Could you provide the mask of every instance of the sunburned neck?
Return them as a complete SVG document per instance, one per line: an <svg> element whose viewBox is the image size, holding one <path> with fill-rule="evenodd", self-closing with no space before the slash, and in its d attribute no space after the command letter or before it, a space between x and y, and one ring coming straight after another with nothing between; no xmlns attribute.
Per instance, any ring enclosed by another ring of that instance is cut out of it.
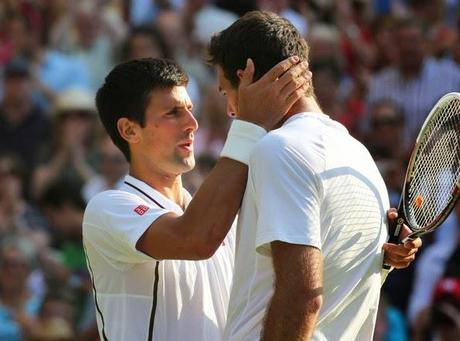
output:
<svg viewBox="0 0 460 341"><path fill-rule="evenodd" d="M294 115L298 113L305 112L313 112L322 113L322 111L314 96L309 96L311 97L303 97L296 102L290 109L288 112L275 128L275 129L278 128L283 125L284 122L289 118Z"/></svg>
<svg viewBox="0 0 460 341"><path fill-rule="evenodd" d="M173 175L163 174L151 170L149 171L143 171L136 167L132 165L131 166L129 174L134 177L144 182L166 197L180 206L183 207L184 203L182 188L182 184L181 175Z"/></svg>

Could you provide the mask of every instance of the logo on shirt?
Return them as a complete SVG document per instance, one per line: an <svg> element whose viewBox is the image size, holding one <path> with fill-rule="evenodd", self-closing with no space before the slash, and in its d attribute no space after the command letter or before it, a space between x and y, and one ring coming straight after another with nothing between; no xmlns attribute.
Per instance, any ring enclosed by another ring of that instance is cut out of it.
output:
<svg viewBox="0 0 460 341"><path fill-rule="evenodd" d="M140 205L138 206L134 209L134 212L138 213L137 214L142 216L143 215L149 210L149 207L148 207L144 205Z"/></svg>

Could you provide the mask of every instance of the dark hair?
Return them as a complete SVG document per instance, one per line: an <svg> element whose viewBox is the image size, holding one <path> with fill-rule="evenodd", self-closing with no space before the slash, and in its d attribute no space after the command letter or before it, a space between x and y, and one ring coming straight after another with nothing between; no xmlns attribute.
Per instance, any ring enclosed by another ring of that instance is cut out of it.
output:
<svg viewBox="0 0 460 341"><path fill-rule="evenodd" d="M130 155L129 146L126 140L121 137L117 127L118 120L123 117L127 118L138 123L143 127L145 123L145 110L148 105L152 91L158 88L167 88L175 86L185 86L188 82L188 78L184 71L173 61L165 59L161 59L145 58L147 59L134 60L119 64L108 74L103 85L98 91L96 97L96 104L99 116L107 132L114 143L122 152L128 161L130 161Z"/></svg>
<svg viewBox="0 0 460 341"><path fill-rule="evenodd" d="M82 187L80 183L76 181L56 180L49 185L45 190L39 201L40 205L43 207L56 208L54 209L60 208L67 204L69 204L76 208L83 210L85 209L86 205L82 195Z"/></svg>
<svg viewBox="0 0 460 341"><path fill-rule="evenodd" d="M308 60L308 55L309 49L305 40L292 24L287 20L271 12L257 11L253 11L247 13L226 29L217 34L212 37L208 50L208 61L212 64L221 66L224 72L225 77L229 80L233 87L237 87L239 83L239 79L237 75L237 70L245 68L247 58L251 58L254 62L256 68L254 78L256 80L260 78L276 64L290 56L296 55L302 60ZM312 96L313 90L311 83L307 94Z"/></svg>

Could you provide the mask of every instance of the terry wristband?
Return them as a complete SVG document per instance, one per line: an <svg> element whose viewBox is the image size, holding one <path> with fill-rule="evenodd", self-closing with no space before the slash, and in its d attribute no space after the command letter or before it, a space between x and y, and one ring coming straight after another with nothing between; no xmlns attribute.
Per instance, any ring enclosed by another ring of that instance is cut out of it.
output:
<svg viewBox="0 0 460 341"><path fill-rule="evenodd" d="M249 161L249 157L255 145L261 138L267 134L267 131L263 128L255 124L245 121L234 119L229 130L225 144L220 155L222 157L226 157L243 163L247 165Z"/></svg>

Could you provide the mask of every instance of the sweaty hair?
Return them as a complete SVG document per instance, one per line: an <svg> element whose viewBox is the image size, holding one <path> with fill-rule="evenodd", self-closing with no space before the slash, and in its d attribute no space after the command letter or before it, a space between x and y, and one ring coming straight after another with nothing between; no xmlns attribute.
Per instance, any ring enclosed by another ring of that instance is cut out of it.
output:
<svg viewBox="0 0 460 341"><path fill-rule="evenodd" d="M305 40L292 24L287 20L271 12L257 11L252 11L243 16L226 29L217 34L212 37L208 50L208 62L215 65L222 67L225 76L235 88L239 85L239 79L236 73L238 69L244 70L247 58L251 58L254 62L255 66L255 71L254 80L260 79L263 75L279 62L291 56L297 55L302 61L307 61L309 49ZM310 83L307 93L308 97L313 94L313 88Z"/></svg>
<svg viewBox="0 0 460 341"><path fill-rule="evenodd" d="M110 137L114 143L122 152L128 161L130 161L130 153L129 146L126 140L122 138L118 130L117 125L118 120L123 117L135 122L144 127L145 121L145 111L148 105L153 90L168 88L176 86L185 86L188 82L188 77L178 64L170 60L162 59L145 58L147 59L134 60L119 64L108 74L103 85L98 91L96 97L96 105L100 119Z"/></svg>

